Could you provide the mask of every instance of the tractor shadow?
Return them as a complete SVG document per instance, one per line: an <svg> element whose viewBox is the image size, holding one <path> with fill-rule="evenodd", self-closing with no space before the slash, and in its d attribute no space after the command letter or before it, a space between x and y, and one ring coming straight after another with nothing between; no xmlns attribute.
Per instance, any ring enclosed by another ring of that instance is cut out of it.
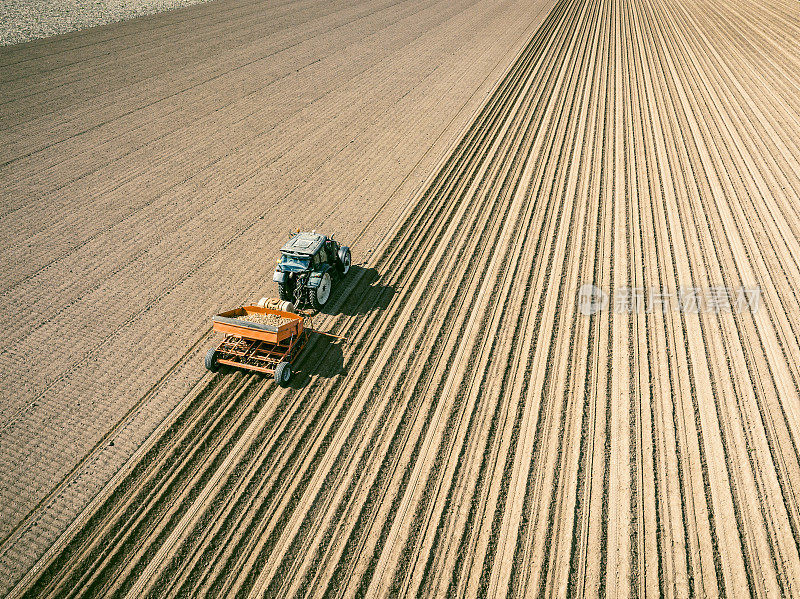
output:
<svg viewBox="0 0 800 599"><path fill-rule="evenodd" d="M369 268L353 265L349 273L336 281L331 299L321 311L322 314L329 314L362 315L386 309L397 291L394 286L380 284L380 273L373 268ZM358 281L352 288L349 283L354 279ZM343 294L347 294L341 302Z"/></svg>
<svg viewBox="0 0 800 599"><path fill-rule="evenodd" d="M297 370L293 374L289 387L295 389L300 389L306 387L313 376L324 378L330 378L347 373L344 367L343 348L344 341L315 331L310 331L308 344L304 349L297 364Z"/></svg>
<svg viewBox="0 0 800 599"><path fill-rule="evenodd" d="M321 310L321 314L335 315L339 314L350 315L363 315L386 310L397 291L394 286L380 284L380 274L374 269L354 265L346 277L338 279L334 287L333 294L326 306ZM330 378L348 374L344 365L343 348L346 340L311 330L307 346L289 384L292 389L300 389L306 387L313 377ZM349 284L355 280L354 286Z"/></svg>

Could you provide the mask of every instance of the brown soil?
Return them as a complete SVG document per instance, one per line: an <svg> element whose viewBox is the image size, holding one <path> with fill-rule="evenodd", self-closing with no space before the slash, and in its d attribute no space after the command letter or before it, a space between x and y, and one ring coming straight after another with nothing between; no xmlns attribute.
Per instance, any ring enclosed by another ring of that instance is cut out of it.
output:
<svg viewBox="0 0 800 599"><path fill-rule="evenodd" d="M271 279L274 260L289 231L299 228L335 233L352 247L356 264L368 259L549 8L491 0L334 3L304 0L264 3L247 0L219 0L190 8L0 50L3 143L0 147L0 322L4 333L0 364L0 595L25 573L159 426L186 405L185 396L203 379L202 358L214 338L210 318L221 310L277 295Z"/></svg>
<svg viewBox="0 0 800 599"><path fill-rule="evenodd" d="M374 174L376 156L394 156L407 133L426 129L422 107L399 130L390 119L374 130L367 124L377 101L397 120L405 117L381 69L336 90L338 111L309 113L286 127L294 162L281 162L260 139L233 163L221 155L212 172L168 191L162 186L166 171L143 176L164 196L157 222L147 207L130 208L138 232L123 250L104 241L81 273L128 263L120 277L170 278L190 255L208 272L203 286L176 283L157 304L161 320L173 309L214 312L211 288L273 290L263 251L253 251L252 264L240 261L264 234L261 216L280 215L269 195L282 174L260 175L272 159L300 175L340 119L374 132L308 177L332 191L364 176L372 187L355 182L344 209L333 193L292 196L296 209L328 213L326 229L353 236L355 266L314 325L348 339L317 336L295 365L293 383L285 389L262 377L229 372L206 376L188 391L172 381L187 371L176 365L154 397L173 397L173 409L70 525L31 570L24 571L15 591L40 595L221 596L799 596L800 568L800 232L796 201L800 194L800 56L795 5L778 1L754 6L729 0L561 1L532 10L476 4L420 46L409 47L410 24L398 25L395 60L405 63L429 47L426 62L447 54L445 40L461 49L506 38L500 31L536 27L475 115L418 191L377 206L393 187ZM756 312L654 310L579 312L578 289L589 282L607 291L761 287L761 305ZM67 254L53 266L40 246L29 248L31 267L49 276L91 247L104 216L76 218L98 200L91 174L71 182L74 206L58 219L30 216L26 226ZM2 547L7 561L31 529L29 514L53 514L43 506L6 508L3 525L15 530ZM43 314L47 303L113 298L111 283L81 295L74 278L30 308ZM172 147L168 141L147 150L141 161L158 170L155 154L191 165L214 148ZM342 49L308 83L310 91L362 63ZM38 330L34 315L10 330L24 349L57 329ZM219 192L219 176L233 182L243 170L252 205ZM32 441L3 444L38 456L50 415L37 429L30 419ZM232 259L202 245L218 229L231 236ZM179 338L137 325L127 334L149 330L146 347L179 345ZM424 24L456 5L413 5ZM3 408L18 421L42 409L11 400ZM203 335L185 359L197 368L212 339ZM27 381L58 391L39 362ZM204 121L208 127L237 128L233 113ZM147 287L120 296L151 305ZM117 438L133 440L140 425L133 418ZM197 204L198 222L179 208L191 199ZM162 269L158 259L193 237ZM33 169L25 186L51 185ZM273 114L243 100L260 122ZM437 107L433 94L406 106ZM4 480L35 481L17 469ZM227 221L251 209L252 223ZM430 77L447 78L458 59ZM245 2L208 6L245 11ZM80 319L48 324L78 329ZM125 181L105 181L112 196ZM94 397L77 389L61 398ZM277 245L289 224L272 232ZM380 48L395 38L382 31ZM241 53L265 49L254 42Z"/></svg>

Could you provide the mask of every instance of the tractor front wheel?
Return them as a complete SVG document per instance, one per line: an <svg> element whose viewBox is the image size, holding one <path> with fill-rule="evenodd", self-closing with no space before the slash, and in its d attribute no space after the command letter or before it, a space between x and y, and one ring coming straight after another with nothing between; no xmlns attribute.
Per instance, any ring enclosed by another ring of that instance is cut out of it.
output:
<svg viewBox="0 0 800 599"><path fill-rule="evenodd" d="M349 247L341 247L338 253L336 264L338 272L342 275L346 275L349 271L351 266L351 255Z"/></svg>

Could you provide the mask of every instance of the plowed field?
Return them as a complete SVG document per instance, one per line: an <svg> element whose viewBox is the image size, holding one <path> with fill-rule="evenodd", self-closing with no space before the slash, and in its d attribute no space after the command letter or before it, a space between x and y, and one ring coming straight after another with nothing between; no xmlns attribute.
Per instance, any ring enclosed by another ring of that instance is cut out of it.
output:
<svg viewBox="0 0 800 599"><path fill-rule="evenodd" d="M800 596L800 219L800 20L795 3L773 1L757 6L733 0L562 0L523 6L489 3L376 5L374 46L335 19L366 8L362 3L308 21L320 29L307 52L331 52L302 76L276 60L268 63L287 72L269 93L249 75L232 77L228 42L247 73L266 50L270 37L232 41L250 28L257 3L212 2L182 15L232 14L206 23L217 35L181 32L204 56L207 73L176 50L154 67L186 87L182 101L144 103L159 86L131 71L97 80L117 41L95 40L70 57L32 57L29 69L0 53L8 77L33 77L31 86L2 82L11 143L4 147L3 324L8 330L2 363L3 471L2 558L17 595L44 596L660 596ZM355 266L314 324L347 340L315 336L289 389L241 371L200 375L201 355L212 344L208 316L271 288L272 250L294 221L305 228L334 229L354 246ZM591 283L610 300L587 314L578 291ZM58 77L65 87L99 101L59 106ZM292 110L327 84L333 98L296 115ZM48 353L33 350L83 329L94 331ZM143 34L124 51L146 54L161 44ZM24 554L40 521L48 527L32 557ZM128 454L106 450L115 438L127 440ZM64 451L57 423L80 449ZM758 290L758 303L739 304L742 291ZM36 482L32 499L11 499ZM14 372L24 358L32 361L28 373ZM196 323L173 324L195 310ZM94 434L76 427L95 418ZM305 15L298 2L285 17ZM74 515L62 504L77 495Z"/></svg>

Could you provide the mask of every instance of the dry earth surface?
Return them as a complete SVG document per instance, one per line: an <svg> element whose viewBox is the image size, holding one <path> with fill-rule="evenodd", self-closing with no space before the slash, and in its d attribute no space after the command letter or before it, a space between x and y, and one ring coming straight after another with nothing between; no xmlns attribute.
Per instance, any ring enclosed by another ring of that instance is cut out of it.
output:
<svg viewBox="0 0 800 599"><path fill-rule="evenodd" d="M6 137L3 153L3 325L8 333L0 364L3 574L28 596L587 596L800 596L800 219L800 23L796 3L773 0L757 7L734 0L571 0L509 5L487 2L364 4L336 9L307 3L286 4L286 26L257 21L253 2L216 2L182 13L195 23L152 20L63 39L64 48L35 44L1 56ZM314 324L348 339L315 338L290 389L241 372L199 375L200 354L212 344L207 317L270 288L272 249L294 224L341 232L361 259ZM578 289L589 282L603 289L702 290L701 310L579 311ZM710 310L707 289L761 288L758 309ZM117 68L125 56L147 70ZM168 29L147 43L154 22Z"/></svg>
<svg viewBox="0 0 800 599"><path fill-rule="evenodd" d="M271 279L276 251L294 227L336 232L352 246L357 261L366 260L547 13L550 4L532 6L491 0L452 2L371 0L357 3L219 1L0 50L0 120L4 142L0 148L0 283L0 312L5 342L0 352L0 593L19 580L130 456L204 375L200 359L211 339L210 316L275 291Z"/></svg>

